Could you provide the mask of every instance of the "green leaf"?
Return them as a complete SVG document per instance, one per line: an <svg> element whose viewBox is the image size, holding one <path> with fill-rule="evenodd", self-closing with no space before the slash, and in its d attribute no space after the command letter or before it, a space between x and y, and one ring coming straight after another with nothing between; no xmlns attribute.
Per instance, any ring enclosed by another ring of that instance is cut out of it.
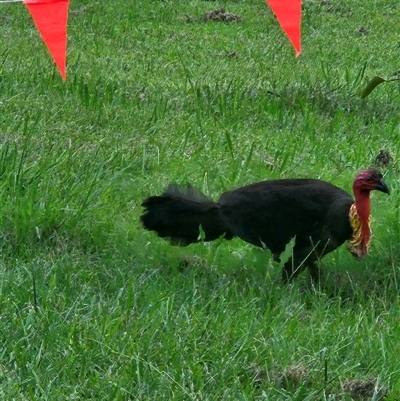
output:
<svg viewBox="0 0 400 401"><path fill-rule="evenodd" d="M382 83L387 81L387 80L383 78L378 76L374 76L368 83L367 85L361 93L360 97L363 99L364 98L368 96L375 88L377 86Z"/></svg>
<svg viewBox="0 0 400 401"><path fill-rule="evenodd" d="M293 251L295 244L296 238L295 236L288 242L290 243L286 244L285 250L280 254L280 263L283 267L288 260L293 256Z"/></svg>
<svg viewBox="0 0 400 401"><path fill-rule="evenodd" d="M204 242L206 236L201 224L199 226L199 235L197 239L199 241Z"/></svg>

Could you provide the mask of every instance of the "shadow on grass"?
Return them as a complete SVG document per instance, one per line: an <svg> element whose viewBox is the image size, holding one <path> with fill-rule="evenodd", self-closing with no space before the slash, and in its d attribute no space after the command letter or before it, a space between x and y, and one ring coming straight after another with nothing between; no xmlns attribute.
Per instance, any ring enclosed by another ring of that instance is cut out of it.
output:
<svg viewBox="0 0 400 401"><path fill-rule="evenodd" d="M171 265L171 259L165 259L156 267L157 273L167 282L172 282L177 278L191 281L207 295L207 291L216 292L226 287L228 292L232 292L244 299L255 298L260 308L273 306L284 298L291 298L295 292L308 308L312 308L316 300L326 299L327 304L337 300L341 307L348 308L374 300L383 305L389 302L397 302L399 291L400 274L388 266L374 269L370 268L365 269L355 266L353 270L350 265L346 270L333 267L326 263L321 263L322 276L319 285L314 284L307 270L303 272L292 284L286 285L281 282L281 267L266 255L263 261L255 261L241 260L233 256L223 256L223 264L213 262L209 263L206 259L192 255L175 259Z"/></svg>

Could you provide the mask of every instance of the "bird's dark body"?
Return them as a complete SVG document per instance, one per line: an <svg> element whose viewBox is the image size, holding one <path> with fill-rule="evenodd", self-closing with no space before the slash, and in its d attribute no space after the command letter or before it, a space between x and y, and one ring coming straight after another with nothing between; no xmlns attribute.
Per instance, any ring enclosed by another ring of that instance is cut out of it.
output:
<svg viewBox="0 0 400 401"><path fill-rule="evenodd" d="M173 244L186 245L199 241L199 227L204 231L204 241L212 241L222 236L226 239L237 237L256 246L268 248L277 259L292 238L296 237L293 252L293 260L289 260L284 267L283 279L293 278L307 266L315 277L318 273L315 262L325 254L334 250L352 236L352 229L349 222L349 210L354 201L351 195L345 191L325 181L314 179L284 179L282 180L270 180L252 184L222 194L218 202L214 202L189 185L181 188L175 184L170 185L161 196L152 196L144 201L145 213L140 217L146 229L156 231L160 237L168 237Z"/></svg>
<svg viewBox="0 0 400 401"><path fill-rule="evenodd" d="M325 247L329 240L341 244L351 237L352 232L348 217L348 210L354 201L348 193L324 181L314 180L298 179L296 180L284 180L266 181L254 184L223 194L218 202L225 221L234 235L256 246L266 246L274 254L279 254L284 251L286 245L295 235L297 244L317 245L317 242L321 242L321 246ZM328 222L333 212L335 216L335 225L339 225L339 230L335 230ZM327 224L331 229L329 233L326 229Z"/></svg>

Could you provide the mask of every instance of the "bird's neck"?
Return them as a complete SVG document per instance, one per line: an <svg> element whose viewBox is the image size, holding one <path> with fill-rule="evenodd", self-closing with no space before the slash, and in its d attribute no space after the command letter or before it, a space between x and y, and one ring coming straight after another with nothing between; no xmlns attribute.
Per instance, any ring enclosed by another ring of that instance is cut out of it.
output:
<svg viewBox="0 0 400 401"><path fill-rule="evenodd" d="M369 192L360 192L357 194L355 194L355 203L357 211L357 212L364 227L368 226L368 223L370 215L370 199Z"/></svg>
<svg viewBox="0 0 400 401"><path fill-rule="evenodd" d="M354 193L355 197L355 202L353 206L350 210L349 218L353 231L352 239L350 241L350 252L356 257L360 258L368 254L372 235L370 225L370 202L369 191L359 191L355 189Z"/></svg>

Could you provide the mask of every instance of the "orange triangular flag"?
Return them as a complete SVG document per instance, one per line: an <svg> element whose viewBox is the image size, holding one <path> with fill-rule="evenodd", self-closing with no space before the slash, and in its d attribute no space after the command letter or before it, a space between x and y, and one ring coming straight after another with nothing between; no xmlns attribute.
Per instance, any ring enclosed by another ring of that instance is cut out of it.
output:
<svg viewBox="0 0 400 401"><path fill-rule="evenodd" d="M301 0L267 0L270 7L277 18L282 28L285 32L289 38L296 51L296 57L300 55L301 51L300 25L301 23Z"/></svg>
<svg viewBox="0 0 400 401"><path fill-rule="evenodd" d="M66 79L66 60L67 38L67 25L69 0L24 0L25 3L34 21L36 26L49 50L56 64L60 71L61 75L64 80Z"/></svg>

